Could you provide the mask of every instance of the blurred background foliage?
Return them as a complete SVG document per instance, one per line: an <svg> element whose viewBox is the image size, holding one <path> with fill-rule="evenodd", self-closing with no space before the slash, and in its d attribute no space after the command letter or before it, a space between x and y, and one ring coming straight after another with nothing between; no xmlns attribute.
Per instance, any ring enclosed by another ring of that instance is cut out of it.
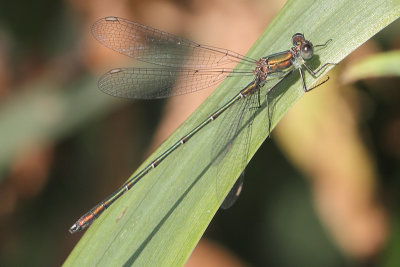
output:
<svg viewBox="0 0 400 267"><path fill-rule="evenodd" d="M52 266L61 265L81 236L68 234L68 229L76 218L119 186L155 148L205 99L212 89L163 101L132 101L106 96L97 90L97 81L101 73L114 67L132 65L132 61L104 48L90 36L90 25L98 18L111 15L124 17L192 39L198 42L245 53L283 5L284 1L245 0L232 2L228 0L112 1L52 1L48 0L28 1L16 0L3 3L0 15L0 266ZM400 241L399 203L400 173L400 87L398 52L387 52L400 49L400 22L396 21L345 59L331 74L329 83L302 98L281 122L269 141L265 142L247 168L244 192L234 207L216 215L186 266L398 266ZM381 53L394 53L387 57L377 56L372 64L366 61Z"/></svg>

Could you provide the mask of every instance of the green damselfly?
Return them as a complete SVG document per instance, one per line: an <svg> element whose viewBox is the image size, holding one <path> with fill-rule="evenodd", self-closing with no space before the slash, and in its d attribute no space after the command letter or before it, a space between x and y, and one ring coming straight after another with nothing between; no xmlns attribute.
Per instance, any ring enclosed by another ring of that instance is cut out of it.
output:
<svg viewBox="0 0 400 267"><path fill-rule="evenodd" d="M183 38L131 21L115 17L107 17L96 21L92 27L93 36L107 47L118 52L142 61L163 66L158 68L116 68L103 75L99 81L99 88L104 92L113 96L138 99L150 99L163 98L193 92L210 86L220 82L225 78L237 76L250 76L254 79L235 96L179 140L123 185L111 195L80 218L69 230L72 233L85 229L107 208L170 155L189 140L204 127L217 119L221 114L230 109L238 103L242 103L237 110L238 115L231 121L225 123L232 126L223 141L217 144L217 151L228 150L230 146L227 142L234 142L238 130L243 120L242 113L249 112L251 119L254 115L255 107L260 107L260 90L270 78L274 78L278 81L267 90L266 97L267 106L269 102L269 95L279 82L295 70L299 71L304 91L307 92L327 81L329 77L311 88L307 88L303 74L303 68L315 77L328 66L335 63L327 63L314 71L305 62L313 57L315 47L325 47L330 40L324 44L315 46L300 33L292 35L292 47L288 50L267 56L256 60L228 50L199 44ZM243 175L241 175L222 205L226 207L230 206L238 196L241 186ZM271 131L270 110L268 106L268 131ZM233 65L243 65L241 69L233 69Z"/></svg>

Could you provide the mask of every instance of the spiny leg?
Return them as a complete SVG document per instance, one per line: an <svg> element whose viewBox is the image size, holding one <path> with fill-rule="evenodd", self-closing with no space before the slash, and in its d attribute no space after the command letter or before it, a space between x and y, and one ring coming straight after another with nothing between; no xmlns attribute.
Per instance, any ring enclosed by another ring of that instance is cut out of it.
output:
<svg viewBox="0 0 400 267"><path fill-rule="evenodd" d="M318 87L326 82L330 79L328 75L326 79L310 88L307 88L306 84L305 86L305 81L302 70L302 67L299 67L299 71L302 82L304 92L308 92ZM307 64L303 63L303 65L310 74L315 78L319 77L318 73L330 65L338 65L335 63L327 63L322 66L316 70L314 72Z"/></svg>
<svg viewBox="0 0 400 267"><path fill-rule="evenodd" d="M272 124L271 126L270 106L269 108L269 94L272 90L272 88L268 90L266 94L266 104L267 108L268 124L268 137L270 138Z"/></svg>
<svg viewBox="0 0 400 267"><path fill-rule="evenodd" d="M314 72L307 64L303 63L303 65L312 76L316 78L318 77L318 73L326 68L327 66L332 65L338 65L335 63L327 63L322 66L316 70Z"/></svg>
<svg viewBox="0 0 400 267"><path fill-rule="evenodd" d="M327 40L324 44L314 45L314 49L316 47L324 47L328 45L328 42L329 44L332 40L333 39L328 39L330 40Z"/></svg>

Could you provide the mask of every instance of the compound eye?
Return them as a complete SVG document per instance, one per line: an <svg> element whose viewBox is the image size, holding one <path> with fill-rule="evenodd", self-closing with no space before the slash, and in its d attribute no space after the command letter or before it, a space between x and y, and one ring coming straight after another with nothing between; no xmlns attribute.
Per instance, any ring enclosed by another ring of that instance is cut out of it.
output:
<svg viewBox="0 0 400 267"><path fill-rule="evenodd" d="M313 54L313 49L312 45L308 44L306 44L302 46L301 51L301 55L303 59L308 60L312 58Z"/></svg>

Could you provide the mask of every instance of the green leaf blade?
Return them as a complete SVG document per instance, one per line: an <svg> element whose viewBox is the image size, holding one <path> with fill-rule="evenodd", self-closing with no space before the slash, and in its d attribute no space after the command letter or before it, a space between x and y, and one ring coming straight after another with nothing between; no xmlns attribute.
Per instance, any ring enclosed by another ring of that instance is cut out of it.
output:
<svg viewBox="0 0 400 267"><path fill-rule="evenodd" d="M390 52L382 53L370 56L358 62L353 64L344 72L343 79L346 82L352 82L363 79L393 76L400 76L400 51L392 51Z"/></svg>

